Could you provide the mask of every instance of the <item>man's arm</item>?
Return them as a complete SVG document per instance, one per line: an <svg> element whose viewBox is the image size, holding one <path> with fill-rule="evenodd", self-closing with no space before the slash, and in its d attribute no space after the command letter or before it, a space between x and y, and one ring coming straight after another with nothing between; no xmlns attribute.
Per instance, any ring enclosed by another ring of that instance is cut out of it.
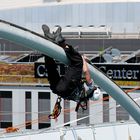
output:
<svg viewBox="0 0 140 140"><path fill-rule="evenodd" d="M83 60L83 72L85 76L87 86L88 85L93 84L93 79L91 77L88 66L87 67L87 63L84 57L85 56L82 56Z"/></svg>

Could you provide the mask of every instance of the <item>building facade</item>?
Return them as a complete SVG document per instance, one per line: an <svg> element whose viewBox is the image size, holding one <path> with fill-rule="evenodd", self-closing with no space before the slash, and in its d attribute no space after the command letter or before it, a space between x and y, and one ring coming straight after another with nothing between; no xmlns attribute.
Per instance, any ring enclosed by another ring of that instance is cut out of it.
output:
<svg viewBox="0 0 140 140"><path fill-rule="evenodd" d="M15 127L17 127L21 129L19 130L26 129L40 129L50 127L54 128L53 127L61 125L70 126L75 126L84 124L85 125L91 125L110 122L109 123L115 122L126 121L128 121L133 120L125 110L118 104L117 104L115 100L110 97L104 92L102 92L102 96L100 100L98 101L90 101L88 105L88 109L85 111L80 110L77 112L75 112L76 103L72 101L64 101L63 99L61 103L62 109L60 116L59 116L57 121L52 119L48 119L48 116L52 111L57 98L57 96L51 92L51 90L47 87L33 87L25 86L27 87L19 86L1 86L0 89L0 128ZM130 94L139 104L139 91L137 91Z"/></svg>
<svg viewBox="0 0 140 140"><path fill-rule="evenodd" d="M51 27L58 25L65 27L69 25L73 27L73 26L76 27L80 25L84 27L87 27L91 25L97 27L102 26L100 27L105 26L110 27L112 32L115 33L139 33L140 31L140 18L138 14L140 11L140 1L127 1L123 0L109 1L88 1L82 1L77 2L77 1L68 2L62 1L64 2L53 2L41 1L37 0L33 3L34 2L27 2L26 0L27 5L20 7L18 7L19 3L20 2L15 2L15 4L17 3L17 7L13 7L7 4L7 8L4 9L0 8L0 19L6 20L19 25L41 33L41 28L42 24L46 23L47 24Z"/></svg>
<svg viewBox="0 0 140 140"><path fill-rule="evenodd" d="M43 34L41 27L44 23L48 25L53 29L58 25L62 26L63 30L67 28L68 33L72 30L77 30L81 32L88 30L88 35L91 29L93 34L95 30L101 30L101 34L105 29L109 29L111 33L110 38L98 38L98 31L96 34L96 38L90 38L91 42L89 45L89 38L78 39L83 42L82 50L86 50L86 45L92 46L94 41L96 41L95 45L100 44L97 46L104 45L104 41L110 40L115 41L111 38L117 36L119 38L123 36L126 42L126 47L128 43L131 49L134 44L130 45L127 41L128 34L131 39L133 43L134 39L138 41L137 46L138 50L140 42L139 40L140 30L140 18L138 14L140 11L140 1L108 1L110 2L102 1L98 2L98 1L91 2L81 1L72 2L64 1L53 1L52 4L49 0L39 1L36 0L37 4L31 3L25 3L21 6L19 2L20 7L14 6L13 7L7 6L4 9L0 8L0 19L5 20L24 27L37 32ZM132 119L123 108L122 108L111 98L107 94L102 91L102 98L107 97L107 100L101 100L98 102L89 102L89 109L83 113L83 112L76 113L74 110L77 103L71 102L62 102L63 109L58 121L52 120L48 120L47 115L51 113L56 99L56 95L52 94L49 87L28 86L0 86L0 112L1 110L0 120L1 128L5 128L11 126L17 126L22 124L22 129L36 129L58 125L68 123L65 125L89 124L93 124L107 122L112 122ZM13 43L3 39L0 39L0 51L10 50L14 47L13 51L17 50L18 44L16 47ZM78 40L74 38L68 38L68 41L73 41L75 46L78 44L74 42ZM133 98L138 98L138 92L133 92ZM71 121L82 118L83 117L80 121L70 124L70 120ZM96 50L93 48L88 51ZM27 50L24 48L20 50ZM117 113L121 111L121 114ZM124 46L122 44L122 49ZM117 39L114 40L118 41Z"/></svg>
<svg viewBox="0 0 140 140"><path fill-rule="evenodd" d="M62 0L58 2L57 0L52 1L46 0L26 1L25 0L23 4L16 0L12 2L8 0L0 4L0 19L5 20L18 25L29 29L37 32L43 35L43 33L41 28L42 24L46 24L50 26L51 30L55 30L55 26L59 25L62 26L62 32L64 32L68 42L74 46L79 46L79 51L98 51L102 48L106 48L111 46L125 51L128 50L136 51L139 47L140 43L140 18L138 14L140 11L140 0L135 1L127 0L117 0L113 1L109 0L99 0L101 1L93 0L94 1L89 0L85 1L86 0L78 0L74 1ZM2 51L6 50L10 51L15 50L29 50L24 46L17 47L17 45L7 41L8 40L0 39L0 50Z"/></svg>

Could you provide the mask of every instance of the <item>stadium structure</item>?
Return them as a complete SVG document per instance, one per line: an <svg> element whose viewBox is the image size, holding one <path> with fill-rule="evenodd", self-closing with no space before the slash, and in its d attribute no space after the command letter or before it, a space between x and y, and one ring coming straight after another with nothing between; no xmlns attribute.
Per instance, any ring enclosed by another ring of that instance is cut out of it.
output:
<svg viewBox="0 0 140 140"><path fill-rule="evenodd" d="M102 140L104 137L109 140L116 139L140 139L139 130L139 126L122 106L121 106L103 90L101 100L96 102L89 102L89 108L85 112L79 111L77 114L74 110L76 103L67 101L62 101L63 111L57 121L48 119L47 116L52 110L57 97L50 91L47 79L42 77L46 74L44 70L42 74L39 70L44 68L44 60L41 52L28 48L28 46L22 45L0 37L0 62L1 60L0 73L0 122L1 134L0 138L5 139L36 139L40 138L45 139L58 139L62 140L66 139L75 140ZM132 89L128 94L140 105L139 96L139 67L140 23L140 19L138 14L140 10L140 0L99 0L101 1L93 0L33 0L21 2L17 0L6 0L0 4L0 19L23 27L43 35L42 29L41 28L42 24L50 25L51 31L54 31L59 24L62 28L62 33L68 43L72 44L80 53L85 55L90 59L91 63L99 67L103 70L107 69L106 73L111 78L124 90ZM10 128L8 127L19 128L18 132L6 133L6 128ZM36 73L39 77L33 78ZM40 67L36 69L35 65Z"/></svg>

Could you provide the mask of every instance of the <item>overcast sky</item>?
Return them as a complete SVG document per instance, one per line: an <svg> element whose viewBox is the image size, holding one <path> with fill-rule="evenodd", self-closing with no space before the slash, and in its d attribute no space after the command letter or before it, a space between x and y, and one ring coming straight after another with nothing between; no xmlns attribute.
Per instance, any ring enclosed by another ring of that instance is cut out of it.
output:
<svg viewBox="0 0 140 140"><path fill-rule="evenodd" d="M0 8L7 8L11 7L24 6L29 6L41 4L44 2L50 2L48 3L52 2L56 2L60 1L61 2L65 2L69 3L73 2L77 3L75 2L132 2L139 1L140 3L140 0L0 0Z"/></svg>

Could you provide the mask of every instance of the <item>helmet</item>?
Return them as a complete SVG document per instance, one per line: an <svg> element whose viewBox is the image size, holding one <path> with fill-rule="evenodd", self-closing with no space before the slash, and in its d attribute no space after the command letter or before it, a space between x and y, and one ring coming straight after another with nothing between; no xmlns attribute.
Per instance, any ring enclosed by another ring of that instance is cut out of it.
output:
<svg viewBox="0 0 140 140"><path fill-rule="evenodd" d="M94 89L93 96L89 99L91 100L95 100L93 101L98 100L99 100L101 93L101 91L98 87L95 91Z"/></svg>

